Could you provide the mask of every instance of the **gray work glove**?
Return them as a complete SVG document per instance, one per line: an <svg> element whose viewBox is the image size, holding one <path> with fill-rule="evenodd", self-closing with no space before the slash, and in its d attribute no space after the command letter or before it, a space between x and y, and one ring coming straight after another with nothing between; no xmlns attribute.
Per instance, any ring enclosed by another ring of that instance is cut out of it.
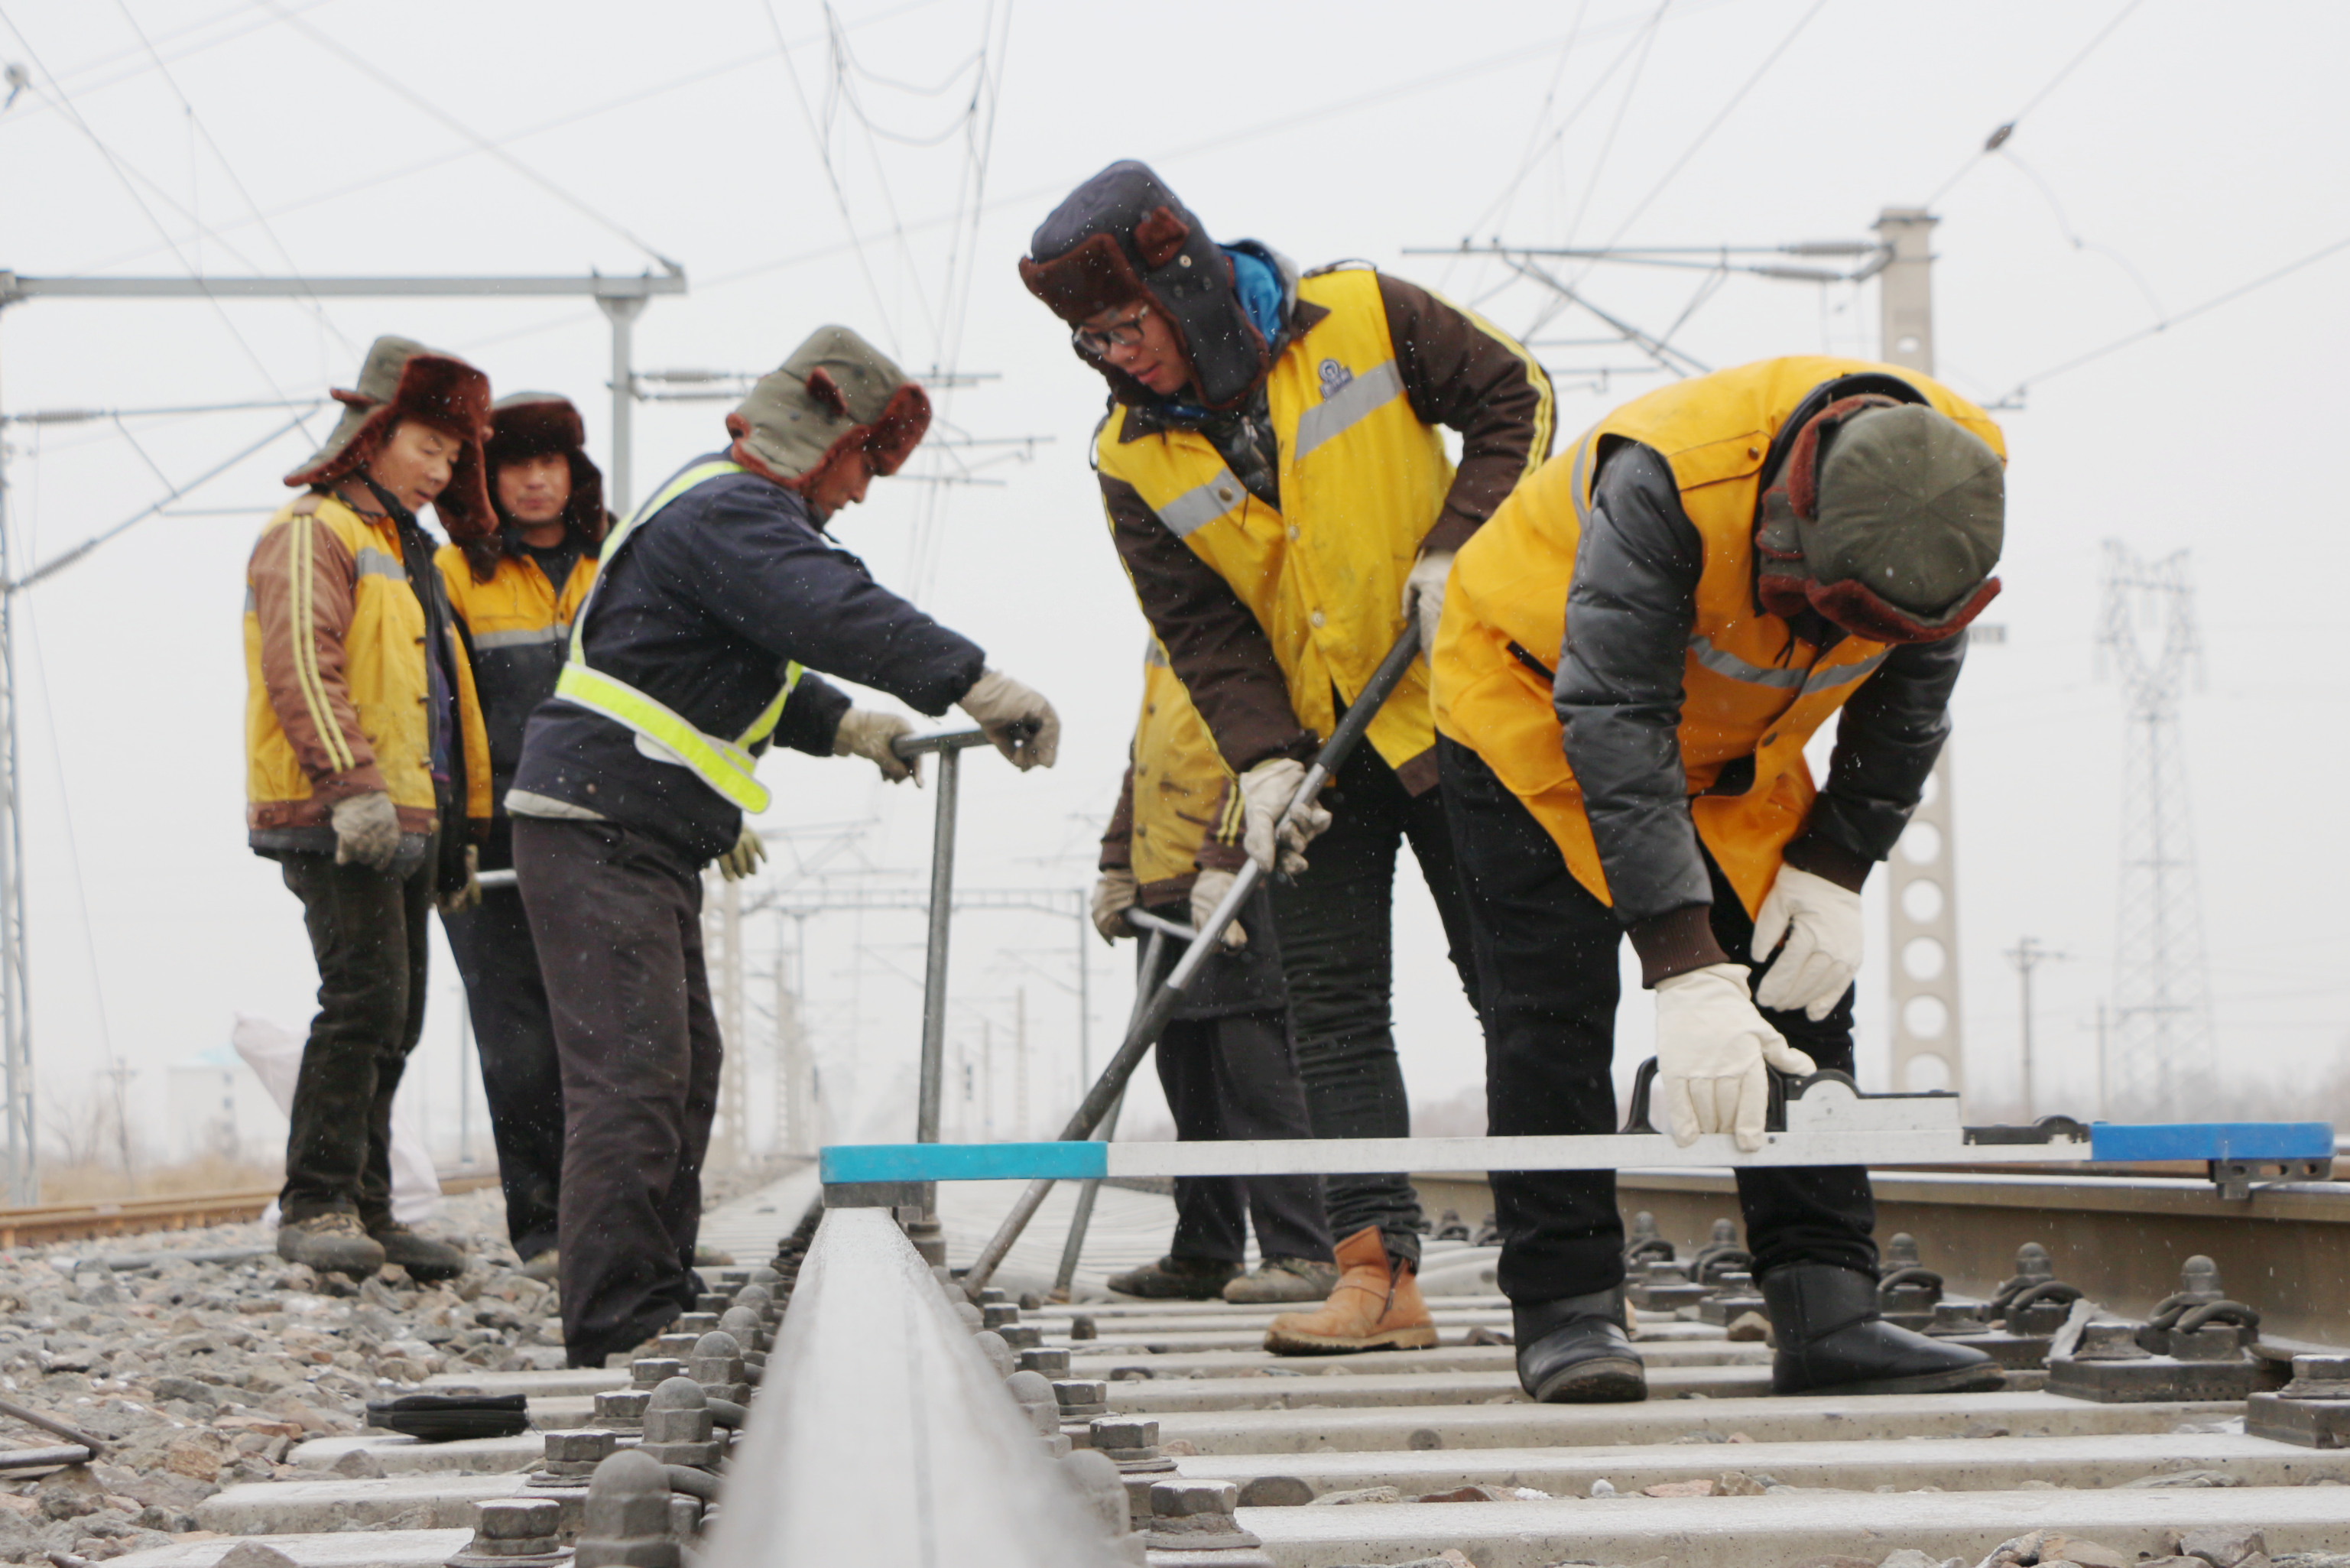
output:
<svg viewBox="0 0 2350 1568"><path fill-rule="evenodd" d="M874 763L886 780L894 784L911 779L920 786L920 757L910 760L896 755L891 742L915 730L910 722L899 715L853 707L841 716L831 750L836 756L860 756Z"/></svg>
<svg viewBox="0 0 2350 1568"><path fill-rule="evenodd" d="M1402 606L1406 618L1416 618L1421 629L1421 654L1432 664L1438 631L1443 609L1445 590L1455 553L1448 550L1430 550L1420 556L1407 576Z"/></svg>
<svg viewBox="0 0 2350 1568"><path fill-rule="evenodd" d="M1331 813L1315 803L1282 820L1306 773L1305 765L1293 759L1276 758L1255 764L1240 780L1244 815L1244 847L1267 873L1293 875L1307 867L1303 849L1332 824Z"/></svg>
<svg viewBox="0 0 2350 1568"><path fill-rule="evenodd" d="M719 856L715 863L726 881L737 881L749 877L766 857L764 842L746 820L733 847Z"/></svg>
<svg viewBox="0 0 2350 1568"><path fill-rule="evenodd" d="M1106 942L1113 943L1121 938L1134 934L1126 920L1126 912L1138 902L1139 886L1129 868L1115 867L1101 871L1092 893L1091 919Z"/></svg>
<svg viewBox="0 0 2350 1568"><path fill-rule="evenodd" d="M1190 909L1194 929L1201 932L1206 929L1214 912L1231 890L1235 880L1235 874L1228 871L1203 869L1197 873L1190 893ZM1247 934L1236 917L1222 931L1219 946L1227 950L1238 950L1246 945Z"/></svg>
<svg viewBox="0 0 2350 1568"><path fill-rule="evenodd" d="M1051 767L1056 758L1060 722L1052 705L1039 693L993 670L986 670L958 704L978 723L991 742L1022 772L1036 766Z"/></svg>
<svg viewBox="0 0 2350 1568"><path fill-rule="evenodd" d="M463 887L437 896L437 907L445 914L461 913L478 907L482 901L483 890L478 878L479 848L475 846L467 844L463 852L465 877Z"/></svg>
<svg viewBox="0 0 2350 1568"><path fill-rule="evenodd" d="M332 805L330 820L337 838L336 860L338 864L359 864L378 871L389 871L397 855L402 835L396 809L387 791L376 790L347 797Z"/></svg>

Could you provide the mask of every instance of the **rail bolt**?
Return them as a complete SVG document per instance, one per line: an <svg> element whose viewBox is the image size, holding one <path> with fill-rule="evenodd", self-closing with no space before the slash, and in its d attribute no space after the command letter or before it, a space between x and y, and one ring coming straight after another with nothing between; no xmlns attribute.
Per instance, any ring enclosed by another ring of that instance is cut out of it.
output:
<svg viewBox="0 0 2350 1568"><path fill-rule="evenodd" d="M661 1463L638 1450L623 1449L600 1462L588 1490L582 1533L575 1552L575 1568L681 1568L681 1552L671 1532L671 1490Z"/></svg>

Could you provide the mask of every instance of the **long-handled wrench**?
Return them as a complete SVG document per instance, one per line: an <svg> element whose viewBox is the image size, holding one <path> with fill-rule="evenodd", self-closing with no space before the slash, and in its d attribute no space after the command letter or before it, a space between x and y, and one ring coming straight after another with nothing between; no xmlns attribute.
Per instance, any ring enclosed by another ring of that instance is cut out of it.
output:
<svg viewBox="0 0 2350 1568"><path fill-rule="evenodd" d="M1124 1041L1060 1133L1060 1141L1082 1141L1091 1136L1183 1000L1188 988L1264 877L1264 868L1251 857L1234 877L1232 887L1189 945L1168 977L1130 1024ZM1421 649L1417 617L1408 618L1405 628L1315 759L1284 812L1282 825L1311 806L1330 777L1342 766ZM1054 1186L1051 1178L1032 1180L960 1282L975 1300Z"/></svg>

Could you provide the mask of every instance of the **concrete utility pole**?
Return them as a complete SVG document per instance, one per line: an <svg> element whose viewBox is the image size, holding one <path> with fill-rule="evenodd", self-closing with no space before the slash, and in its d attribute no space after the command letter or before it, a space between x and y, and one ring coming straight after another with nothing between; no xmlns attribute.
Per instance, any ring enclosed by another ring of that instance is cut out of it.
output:
<svg viewBox="0 0 2350 1568"><path fill-rule="evenodd" d="M624 513L628 504L629 417L634 384L629 367L630 324L650 296L687 292L683 270L632 276L313 277L28 277L0 268L0 309L36 298L172 299L382 297L531 297L563 296L595 297L612 319L615 389L612 441L617 456L608 493L613 510ZM0 1098L5 1098L7 1189L12 1204L38 1202L28 969L25 942L26 908L22 857L21 794L13 636L15 596L40 577L86 554L96 539L54 561L20 573L8 552L5 448L0 450Z"/></svg>
<svg viewBox="0 0 2350 1568"><path fill-rule="evenodd" d="M1947 743L1933 770L1927 792L1888 864L1891 1082L1897 1089L1965 1088L1955 873L1954 814L1950 748ZM1934 371L1929 235L1938 220L1919 209L1887 208L1874 227L1891 256L1879 274L1882 360L1929 374Z"/></svg>
<svg viewBox="0 0 2350 1568"><path fill-rule="evenodd" d="M2069 955L2044 948L2036 937L2025 936L2005 954L2017 970L2020 988L2020 1005L2022 1085L2024 1120L2030 1121L2035 1112L2036 1099L2033 1074L2033 972L2042 962L2064 961Z"/></svg>

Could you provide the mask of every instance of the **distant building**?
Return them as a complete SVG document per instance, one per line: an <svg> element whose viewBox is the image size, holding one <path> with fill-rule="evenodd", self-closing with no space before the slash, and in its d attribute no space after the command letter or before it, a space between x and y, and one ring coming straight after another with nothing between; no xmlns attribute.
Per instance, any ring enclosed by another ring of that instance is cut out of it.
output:
<svg viewBox="0 0 2350 1568"><path fill-rule="evenodd" d="M178 1164L213 1158L268 1165L282 1156L289 1125L255 1074L225 1044L168 1069L167 1137L171 1160Z"/></svg>

